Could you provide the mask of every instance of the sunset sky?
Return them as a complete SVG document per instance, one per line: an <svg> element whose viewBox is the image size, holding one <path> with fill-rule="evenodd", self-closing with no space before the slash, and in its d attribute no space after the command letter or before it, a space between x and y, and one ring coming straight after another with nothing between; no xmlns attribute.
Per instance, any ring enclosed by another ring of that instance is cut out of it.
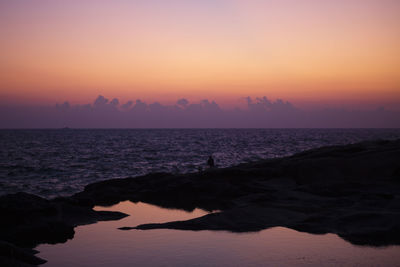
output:
<svg viewBox="0 0 400 267"><path fill-rule="evenodd" d="M42 1L0 0L0 103L35 105L52 104L68 100L72 103L90 103L98 94L119 98L121 102L139 98L145 101L157 101L168 104L182 97L195 101L205 98L215 100L222 106L233 106L245 96L266 96L273 99L282 98L300 106L345 106L370 107L383 106L400 110L400 0L341 0L335 1L313 0L118 0L111 1L91 0L63 1L52 0Z"/></svg>

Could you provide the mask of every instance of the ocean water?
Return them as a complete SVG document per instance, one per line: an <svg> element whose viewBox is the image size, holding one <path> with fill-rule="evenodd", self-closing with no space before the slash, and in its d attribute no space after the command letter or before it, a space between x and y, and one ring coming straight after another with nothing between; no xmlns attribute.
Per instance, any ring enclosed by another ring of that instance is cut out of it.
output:
<svg viewBox="0 0 400 267"><path fill-rule="evenodd" d="M400 129L94 129L44 129L42 130L0 130L0 194L14 193L20 191L29 192L49 198L57 196L66 196L82 190L85 185L97 181L115 178L132 177L152 172L169 172L178 173L193 172L205 167L208 156L213 154L217 167L225 167L261 159L285 156L309 149L323 146L353 143L365 140L400 138Z"/></svg>

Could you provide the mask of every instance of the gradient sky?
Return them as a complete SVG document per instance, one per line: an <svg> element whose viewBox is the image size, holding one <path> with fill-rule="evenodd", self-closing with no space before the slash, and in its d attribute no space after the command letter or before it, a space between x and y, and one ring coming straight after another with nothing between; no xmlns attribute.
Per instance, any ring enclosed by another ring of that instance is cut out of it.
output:
<svg viewBox="0 0 400 267"><path fill-rule="evenodd" d="M282 98L299 105L385 106L391 108L400 106L400 0L341 0L335 1L313 0L128 0L103 1L99 0L60 1L54 0L40 1L0 0L0 103L52 104L67 100L73 103L87 103L100 94L118 98L122 101L139 98L148 101L173 102L182 97L197 100L205 98L217 100L221 105L233 105L241 98L247 96L267 96L271 98Z"/></svg>

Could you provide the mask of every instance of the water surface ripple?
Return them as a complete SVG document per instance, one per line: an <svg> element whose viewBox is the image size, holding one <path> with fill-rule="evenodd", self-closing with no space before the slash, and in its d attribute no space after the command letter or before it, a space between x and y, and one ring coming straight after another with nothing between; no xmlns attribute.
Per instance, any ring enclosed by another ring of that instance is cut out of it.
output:
<svg viewBox="0 0 400 267"><path fill-rule="evenodd" d="M218 167L225 167L256 160L290 155L307 149L330 145L344 144L375 139L400 139L400 129L94 129L57 129L55 130L0 130L0 194L24 191L47 197L64 196L80 191L86 185L93 182L107 179L131 177L153 172L168 172L179 173L192 172L205 167L205 162L211 153L214 157Z"/></svg>

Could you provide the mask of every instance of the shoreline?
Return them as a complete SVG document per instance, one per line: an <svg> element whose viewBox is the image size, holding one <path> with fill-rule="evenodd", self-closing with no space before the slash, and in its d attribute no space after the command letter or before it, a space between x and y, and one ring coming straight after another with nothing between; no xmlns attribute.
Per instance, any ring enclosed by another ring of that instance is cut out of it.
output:
<svg viewBox="0 0 400 267"><path fill-rule="evenodd" d="M107 180L87 185L83 191L68 197L61 197L49 200L27 193L19 193L0 196L0 211L5 215L0 228L0 263L5 266L10 263L15 262L36 265L43 263L30 249L41 243L56 243L65 242L74 237L74 227L99 221L120 219L128 215L118 212L93 211L95 205L109 206L127 200L134 202L143 202L167 208L183 209L188 211L199 208L209 211L219 211L200 217L185 221L176 221L159 224L148 223L140 225L123 227L122 230L139 229L221 230L235 232L253 232L276 226L280 226L314 234L333 233L353 244L375 246L400 245L400 139L393 141L369 141L348 145L323 147L302 152L288 157L268 159L221 169L213 169L201 172L181 174L155 173L131 178Z"/></svg>

